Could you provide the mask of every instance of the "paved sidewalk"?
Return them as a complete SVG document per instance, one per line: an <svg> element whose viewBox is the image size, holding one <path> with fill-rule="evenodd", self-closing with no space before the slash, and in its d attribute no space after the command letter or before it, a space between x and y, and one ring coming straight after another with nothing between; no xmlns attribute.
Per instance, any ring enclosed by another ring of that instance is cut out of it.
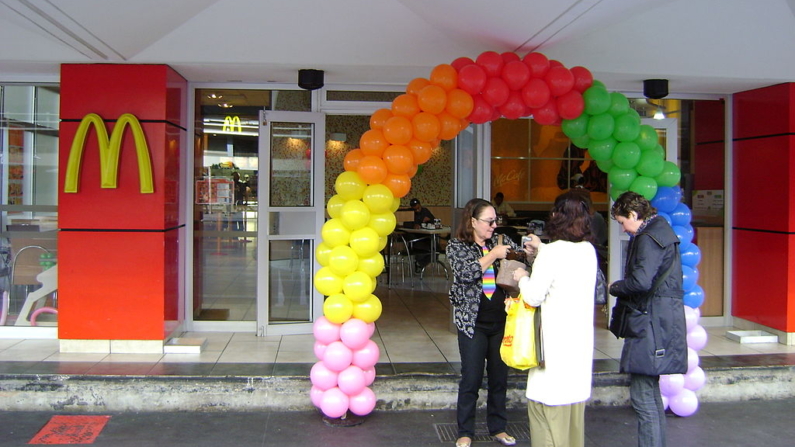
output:
<svg viewBox="0 0 795 447"><path fill-rule="evenodd" d="M455 434L455 413L449 411L433 411L375 412L364 418L359 425L348 427L330 426L318 412L208 413L191 412L82 414L94 420L108 421L92 442L83 443L101 447L180 446L203 447L216 446L253 447L257 446L302 447L381 447L452 446L453 442L444 438ZM795 399L702 404L697 415L687 418L669 416L668 421L668 446L673 447L718 447L745 446L790 447L795 444L795 426L792 422ZM586 411L586 447L635 446L636 422L632 410L625 407L588 407ZM57 413L35 412L0 412L0 446L27 446L39 433L39 440L52 442L53 438L42 438L40 432ZM526 430L527 416L520 410L512 410L509 414L511 427L519 440L518 446L530 446ZM69 445L68 439L79 440L78 425L54 432L62 437L57 445ZM496 442L476 439L474 446L498 446ZM482 409L478 414L480 431L484 414Z"/></svg>

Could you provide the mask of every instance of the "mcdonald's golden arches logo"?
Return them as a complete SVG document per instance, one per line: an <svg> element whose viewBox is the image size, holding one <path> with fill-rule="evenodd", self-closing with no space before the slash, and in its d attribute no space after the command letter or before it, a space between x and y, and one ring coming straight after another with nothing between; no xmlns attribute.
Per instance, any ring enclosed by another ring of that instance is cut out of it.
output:
<svg viewBox="0 0 795 447"><path fill-rule="evenodd" d="M222 130L224 132L235 132L235 127L237 132L242 132L242 125L239 116L227 116L224 118L224 122Z"/></svg>
<svg viewBox="0 0 795 447"><path fill-rule="evenodd" d="M122 138L126 128L130 127L135 143L138 164L140 188L141 193L154 193L152 166L149 150L144 133L139 121L134 115L127 113L120 116L117 121L109 138L105 123L98 114L90 113L82 119L72 143L67 163L64 187L64 193L76 193L78 189L82 158L86 138L91 126L95 128L97 135L99 149L101 188L117 188L119 160Z"/></svg>

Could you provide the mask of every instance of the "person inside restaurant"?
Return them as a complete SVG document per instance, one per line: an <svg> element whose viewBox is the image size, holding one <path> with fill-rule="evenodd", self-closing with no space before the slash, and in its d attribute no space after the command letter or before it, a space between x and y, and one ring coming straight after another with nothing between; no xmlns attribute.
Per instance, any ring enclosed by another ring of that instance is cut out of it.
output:
<svg viewBox="0 0 795 447"><path fill-rule="evenodd" d="M431 241L429 237L422 237L412 241L411 248L415 256L415 272L420 273L424 267L430 263L431 259ZM423 224L430 224L434 223L435 217L431 211L423 206L417 198L412 198L409 203L410 207L414 212L414 228L417 229L421 228Z"/></svg>
<svg viewBox="0 0 795 447"><path fill-rule="evenodd" d="M501 192L497 192L494 198L493 204L498 216L516 217L516 213L508 203L504 201L504 194Z"/></svg>

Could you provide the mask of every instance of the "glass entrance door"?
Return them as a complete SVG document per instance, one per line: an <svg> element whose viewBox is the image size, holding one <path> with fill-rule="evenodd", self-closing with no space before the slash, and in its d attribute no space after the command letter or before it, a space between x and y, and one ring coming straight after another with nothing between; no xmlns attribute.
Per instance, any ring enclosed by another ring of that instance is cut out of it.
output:
<svg viewBox="0 0 795 447"><path fill-rule="evenodd" d="M257 240L258 276L257 300L258 304L257 332L259 336L269 335L311 333L313 320L322 313L323 296L313 288L313 278L317 268L314 257L315 243L319 240L325 214L324 192L325 164L324 146L325 138L325 120L323 114L317 113L261 111L260 116L260 153L259 200L260 223Z"/></svg>

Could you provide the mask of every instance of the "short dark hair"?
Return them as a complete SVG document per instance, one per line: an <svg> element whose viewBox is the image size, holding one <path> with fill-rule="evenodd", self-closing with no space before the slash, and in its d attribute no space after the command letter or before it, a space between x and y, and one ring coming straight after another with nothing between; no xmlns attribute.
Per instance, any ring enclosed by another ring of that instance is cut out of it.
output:
<svg viewBox="0 0 795 447"><path fill-rule="evenodd" d="M471 219L474 218L479 218L482 214L484 209L488 207L493 207L490 202L480 198L472 199L466 204L462 214L461 219L456 229L454 237L465 242L474 242L474 230Z"/></svg>
<svg viewBox="0 0 795 447"><path fill-rule="evenodd" d="M545 231L552 241L559 240L563 240L573 242L587 241L592 242L591 222L590 215L590 206L584 195L573 191L567 191L557 197L550 213L550 217L545 227Z"/></svg>
<svg viewBox="0 0 795 447"><path fill-rule="evenodd" d="M652 206L648 199L638 193L631 191L626 191L620 195L611 208L611 216L614 220L618 216L628 218L631 212L636 212L638 220L645 220L658 212L656 208Z"/></svg>
<svg viewBox="0 0 795 447"><path fill-rule="evenodd" d="M420 204L420 201L416 198L412 198L409 203L409 206L412 207L413 207Z"/></svg>
<svg viewBox="0 0 795 447"><path fill-rule="evenodd" d="M504 198L504 196L502 192L497 192L495 195L495 199L502 198Z"/></svg>

